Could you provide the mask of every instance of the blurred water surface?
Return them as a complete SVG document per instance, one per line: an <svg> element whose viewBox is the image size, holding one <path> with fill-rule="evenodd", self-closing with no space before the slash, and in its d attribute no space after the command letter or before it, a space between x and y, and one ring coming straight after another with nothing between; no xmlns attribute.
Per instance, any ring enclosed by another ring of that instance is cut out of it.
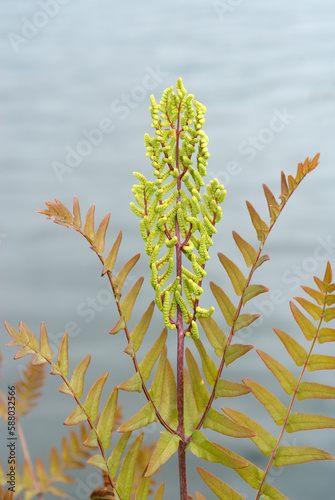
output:
<svg viewBox="0 0 335 500"><path fill-rule="evenodd" d="M287 331L296 330L289 314L288 300L299 293L301 283L312 287L315 273L322 278L327 260L335 263L334 205L335 37L335 6L332 0L264 1L217 1L123 2L64 0L1 1L0 12L2 20L1 47L2 60L1 99L1 274L2 280L1 317L16 327L21 319L37 334L41 320L45 322L55 347L65 329L69 330L72 369L89 351L94 355L86 383L109 370L110 388L133 374L126 355L112 356L125 347L124 338L106 336L116 320L116 310L98 261L77 234L43 220L35 211L44 207L44 200L57 198L70 207L74 196L79 197L83 215L94 202L97 222L110 210L112 214L108 243L110 247L121 227L124 235L118 268L137 251L143 256L125 286L128 290L140 275L149 276L137 219L129 209L134 170L151 175L151 165L144 155L143 134L150 131L149 98L153 92L158 100L163 90L181 76L188 91L207 107L205 130L210 139L209 178L217 177L228 188L223 217L208 266L208 278L228 287L224 272L215 255L220 250L243 265L230 233L234 229L251 242L256 243L244 202L247 198L266 218L266 207L261 187L264 181L278 195L280 170L294 174L298 162L321 152L320 167L306 179L284 211L266 247L272 260L259 270L258 280L274 290L271 300L255 300L253 312L263 313L262 323L240 336L239 341L253 344L289 363L286 353L272 333L272 325ZM40 407L22 422L32 457L41 456L47 463L50 446L59 444L64 431L62 423L73 408L71 400L57 392L59 381L49 376ZM330 499L334 490L334 464L325 462L274 470L270 481L290 499ZM228 377L238 381L245 377L258 379L274 390L280 390L265 373L255 354L231 367ZM19 378L25 360L13 362L14 350L4 347L9 339L3 328L0 340L3 357L2 390ZM333 432L321 431L315 435L289 435L285 444L302 446L308 444L335 453ZM79 484L66 487L72 498L84 499L97 483L98 473L92 469L77 475ZM255 495L225 469L205 464L206 468L229 482L248 500ZM248 442L234 443L220 436L215 439L265 466ZM168 487L167 499L178 497L176 460L165 465ZM313 402L298 410L334 415L332 402ZM277 436L264 411L250 395L247 407ZM147 279L133 316L137 316L153 297ZM209 499L213 496L195 473L189 477L192 494L196 488ZM157 314L144 346L149 347L162 327ZM132 409L125 410L125 417L145 403L138 394L124 401L134 401ZM159 433L158 425L145 431L146 443ZM312 379L329 383L329 374L321 371ZM173 332L167 341L171 353L174 348ZM234 405L247 411L243 400ZM190 457L192 470L199 462ZM5 462L7 455L4 447L0 456ZM203 305L210 306L212 299L208 296ZM326 352L335 352L330 344Z"/></svg>

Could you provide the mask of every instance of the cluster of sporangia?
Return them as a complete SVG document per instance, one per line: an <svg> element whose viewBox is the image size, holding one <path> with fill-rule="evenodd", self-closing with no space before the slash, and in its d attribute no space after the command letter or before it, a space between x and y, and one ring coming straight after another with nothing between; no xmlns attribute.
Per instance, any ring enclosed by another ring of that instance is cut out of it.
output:
<svg viewBox="0 0 335 500"><path fill-rule="evenodd" d="M206 274L204 267L209 258L208 249L213 244L212 237L216 230L215 226L222 216L220 204L225 200L226 191L216 178L206 186L206 192L201 195L200 190L205 184L203 180L209 156L207 147L208 138L202 129L206 107L194 100L194 95L188 95L180 77L173 93L173 86L165 90L159 105L152 95L150 110L156 138L145 134L146 156L150 157L156 181L150 182L140 173L133 173L139 181L139 185L134 185L133 190L138 206L131 202L131 207L134 213L141 218L140 227L141 235L146 243L145 250L150 257L151 283L156 293L156 304L163 314L165 325L172 330L176 327L175 317L178 304L188 328L184 329L186 336L196 339L199 335L195 319L199 317L210 317L214 310L213 306L207 310L198 305L202 292L201 283ZM181 251L192 264L192 272L181 264ZM197 152L196 167L193 166L192 156ZM176 264L176 277L171 278ZM172 258L176 250L176 259Z"/></svg>

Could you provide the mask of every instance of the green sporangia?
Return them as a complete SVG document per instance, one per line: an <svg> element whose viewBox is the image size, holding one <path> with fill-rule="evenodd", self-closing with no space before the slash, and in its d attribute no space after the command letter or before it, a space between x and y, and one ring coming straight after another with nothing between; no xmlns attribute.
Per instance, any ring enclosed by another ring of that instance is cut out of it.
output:
<svg viewBox="0 0 335 500"><path fill-rule="evenodd" d="M243 361L254 346L235 342L236 333L257 320L259 314L245 312L245 305L252 306L254 298L270 290L254 280L257 270L271 258L262 252L273 227L289 199L305 177L317 167L319 155L298 164L296 176L281 174L281 192L277 199L267 186L263 185L270 220L264 221L249 201L247 207L255 233L255 242L249 242L233 230L233 240L245 263L243 270L229 257L218 251L218 278L221 270L231 283L233 292L226 291L224 284L210 281L210 290L219 307L206 309L200 306L209 251L222 214L221 208L226 192L216 178L205 185L206 169L209 157L207 137L203 129L206 108L187 93L179 77L175 92L171 86L165 90L159 105L151 95L152 136L145 134L146 155L150 158L153 170L151 181L142 173L134 173L138 182L132 189L135 199L130 208L140 219L140 231L145 244L153 293L136 318L134 306L140 302L144 276L137 277L131 287L127 279L139 260L139 253L122 263L122 234L121 230L105 256L106 236L111 214L107 213L95 230L95 205L89 207L83 226L78 199L74 198L73 213L58 200L46 202L46 209L38 211L57 224L73 229L85 239L100 261L104 279L108 279L115 301L116 318L108 328L111 351L108 366L102 368L98 353L88 354L73 368L68 342L75 348L76 341L65 332L56 351L43 322L39 338L22 322L17 329L5 322L6 329L12 339L8 345L19 348L14 359L32 355L33 359L22 373L22 380L8 387L8 395L16 394L16 422L25 459L16 480L17 492L29 500L51 494L58 498L67 496L54 482L71 483L67 469L84 466L83 459L101 471L101 484L91 492L90 499L137 500L170 500L175 477L157 485L155 475L171 457L178 457L179 500L204 500L214 498L243 500L247 499L288 500L277 488L270 474L271 469L318 460L334 460L330 452L308 446L290 446L289 437L296 432L335 428L335 417L302 412L300 402L309 399L335 400L335 386L311 380L314 371L335 370L335 355L318 352L319 344L335 342L335 286L329 261L323 278L314 277L315 287L301 285L307 297L296 297L289 303L293 325L290 334L274 327L273 343L283 344L287 356L279 361L258 347L255 351L262 370L276 381L279 390L272 392L264 385L248 377L250 361ZM51 374L61 379L60 391L73 404L64 423L71 428L69 439L63 438L60 453L52 446L49 467L38 457L32 462L25 442L21 421L37 402L47 365ZM125 335L123 353L116 353L134 365L134 375L123 381L113 368L115 335ZM225 445L234 446L232 439L249 439L266 462L256 459L254 464ZM140 409L129 406L127 420L123 419L121 408L123 393L139 393L143 400ZM250 412L250 398L255 398L262 420L266 416L279 430L271 433ZM190 452L198 462L218 463L219 477L197 465L193 469L185 460ZM0 499L13 500L13 490L1 491L6 484L5 468L0 467ZM146 426L160 424L161 434L150 445L146 441ZM168 329L175 330L177 355L172 357L167 347ZM1 393L0 416L10 425L13 420L3 403L7 396ZM99 372L91 385L84 380L95 360ZM229 366L240 359L241 376L234 382ZM242 486L235 490L229 485L230 473L239 475ZM155 307L159 312L161 327L151 325ZM202 480L203 493L193 491L196 477ZM185 348L184 337L191 337L195 340ZM79 425L79 435L71 429ZM144 338L149 339L146 353ZM238 409L233 407L238 397Z"/></svg>
<svg viewBox="0 0 335 500"><path fill-rule="evenodd" d="M165 90L159 104L152 95L150 109L155 136L145 135L146 156L150 158L156 180L148 181L144 175L137 172L133 173L140 183L132 187L136 202L130 205L136 215L141 218L140 227L142 238L146 242L145 251L150 256L149 265L151 269L151 284L155 291L156 306L162 311L165 325L172 330L176 328L176 312L179 305L185 323L189 325L185 330L186 336L199 337L196 319L200 317L210 317L215 308L204 309L198 305L203 290L201 286L203 279L206 275L205 266L209 256L208 250L213 244L213 235L217 232L216 225L222 218L221 206L227 193L217 179L211 180L201 192L204 186L209 155L208 148L208 138L203 129L206 107L194 100L194 95L188 95L181 78L178 78L175 93L172 86ZM182 263L182 256L186 257Z"/></svg>

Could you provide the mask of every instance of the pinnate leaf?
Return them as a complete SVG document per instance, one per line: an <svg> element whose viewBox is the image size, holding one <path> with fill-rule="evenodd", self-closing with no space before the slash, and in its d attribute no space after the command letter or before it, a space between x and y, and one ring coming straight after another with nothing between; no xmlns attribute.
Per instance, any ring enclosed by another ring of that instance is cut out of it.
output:
<svg viewBox="0 0 335 500"><path fill-rule="evenodd" d="M149 392L153 399L155 405L158 407L160 406L162 392L165 374L165 370L167 355L167 349L166 345L165 345L160 356L157 366L153 381L151 388Z"/></svg>
<svg viewBox="0 0 335 500"><path fill-rule="evenodd" d="M305 362L307 358L307 351L294 339L290 336L284 332L276 328L273 328L275 332L282 342L296 364L298 366L302 366Z"/></svg>
<svg viewBox="0 0 335 500"><path fill-rule="evenodd" d="M334 356L330 356L317 354L312 354L309 359L307 366L307 370L311 372L317 370L331 369L335 369L335 358Z"/></svg>
<svg viewBox="0 0 335 500"><path fill-rule="evenodd" d="M124 284L125 281L129 274L131 270L135 265L139 259L141 254L137 254L127 261L121 269L113 280L113 283L115 287L117 292L120 293Z"/></svg>
<svg viewBox="0 0 335 500"><path fill-rule="evenodd" d="M215 391L215 400L219 397L235 397L247 394L251 392L251 389L242 384L223 379L219 379L216 386Z"/></svg>
<svg viewBox="0 0 335 500"><path fill-rule="evenodd" d="M245 426L241 425L226 417L226 416L210 407L203 423L203 428L209 428L224 435L239 438L251 437L257 435L254 431L250 429Z"/></svg>
<svg viewBox="0 0 335 500"><path fill-rule="evenodd" d="M273 485L266 483L261 486L262 497L267 500L288 500L288 498L278 491Z"/></svg>
<svg viewBox="0 0 335 500"><path fill-rule="evenodd" d="M165 345L167 337L167 328L165 327L162 331L159 337L155 342L147 353L144 358L139 365L139 369L142 375L143 380L146 381L149 377L153 368L153 367L161 353Z"/></svg>
<svg viewBox="0 0 335 500"><path fill-rule="evenodd" d="M40 331L40 352L43 357L48 360L52 360L53 354L49 344L48 336L46 328L44 323L42 321Z"/></svg>
<svg viewBox="0 0 335 500"><path fill-rule="evenodd" d="M164 482L163 482L158 489L154 498L154 500L163 500L164 488Z"/></svg>
<svg viewBox="0 0 335 500"><path fill-rule="evenodd" d="M250 202L246 201L247 206L251 219L253 225L257 233L257 237L259 241L264 242L267 235L269 229L267 225L261 218Z"/></svg>
<svg viewBox="0 0 335 500"><path fill-rule="evenodd" d="M112 272L117 258L118 253L122 238L122 231L120 230L114 243L112 247L105 260L104 269L103 274L108 271Z"/></svg>
<svg viewBox="0 0 335 500"><path fill-rule="evenodd" d="M143 433L141 433L134 441L131 445L122 462L118 476L116 484L116 489L119 495L122 500L129 500L130 498L133 481L135 473L136 462L140 449L143 439Z"/></svg>
<svg viewBox="0 0 335 500"><path fill-rule="evenodd" d="M95 209L95 205L92 205L89 209L86 215L84 227L84 234L93 241L94 239L94 219Z"/></svg>
<svg viewBox="0 0 335 500"><path fill-rule="evenodd" d="M73 224L75 228L81 228L82 223L81 220L80 208L78 200L75 196L74 198L73 205L73 216L74 214Z"/></svg>
<svg viewBox="0 0 335 500"><path fill-rule="evenodd" d="M322 328L319 330L318 339L317 339L320 344L327 342L331 342L335 341L335 329L333 328Z"/></svg>
<svg viewBox="0 0 335 500"><path fill-rule="evenodd" d="M199 458L215 463L220 463L226 466L234 469L238 469L247 466L248 464L245 460L241 460L236 458L232 456L220 446L213 443L208 440L200 431L197 430L192 433L192 439L188 445L188 449L195 455Z"/></svg>
<svg viewBox="0 0 335 500"><path fill-rule="evenodd" d="M250 300L255 297L262 293L265 293L269 291L269 289L262 285L253 284L255 285L250 285L245 289L242 300L243 306Z"/></svg>
<svg viewBox="0 0 335 500"><path fill-rule="evenodd" d="M317 448L309 447L302 447L280 446L277 451L274 459L272 464L276 467L279 467L287 465L299 464L304 463L311 461L318 460L331 460L335 459L334 456L324 451Z"/></svg>
<svg viewBox="0 0 335 500"><path fill-rule="evenodd" d="M126 432L133 431L140 428L144 427L156 421L157 421L156 413L150 401L145 406L134 415L117 429L117 432Z"/></svg>
<svg viewBox="0 0 335 500"><path fill-rule="evenodd" d="M104 385L108 376L108 373L105 373L98 378L94 383L88 393L86 397L84 405L83 404L84 409L91 421L95 421L97 417L99 404L102 391Z"/></svg>
<svg viewBox="0 0 335 500"><path fill-rule="evenodd" d="M210 282L210 285L212 292L216 299L228 325L231 327L233 323L236 313L236 308L225 293L219 286L212 282Z"/></svg>
<svg viewBox="0 0 335 500"><path fill-rule="evenodd" d="M200 476L207 485L220 500L245 500L239 493L234 490L226 483L217 477L198 466L197 465L197 470Z"/></svg>
<svg viewBox="0 0 335 500"><path fill-rule="evenodd" d="M67 332L65 332L61 340L58 352L57 359L57 364L56 366L52 366L51 372L49 372L53 375L56 375L61 373L63 376L67 376L69 367L68 348L68 336Z"/></svg>
<svg viewBox="0 0 335 500"><path fill-rule="evenodd" d="M112 453L107 462L111 477L114 478L115 475L121 461L121 459L129 439L131 435L131 431L123 434L117 443L114 447Z"/></svg>
<svg viewBox="0 0 335 500"><path fill-rule="evenodd" d="M233 362L240 357L244 355L251 350L254 346L250 345L238 344L234 344L232 345L231 345L226 348L225 361L225 365L227 366Z"/></svg>
<svg viewBox="0 0 335 500"><path fill-rule="evenodd" d="M225 269L229 277L236 293L239 297L241 295L244 289L246 283L246 279L236 264L227 257L221 253L218 253L219 260Z"/></svg>
<svg viewBox="0 0 335 500"><path fill-rule="evenodd" d="M316 331L316 327L299 309L293 302L290 302L290 307L293 315L296 321L301 329L307 340L311 340L314 338Z"/></svg>
<svg viewBox="0 0 335 500"><path fill-rule="evenodd" d="M87 355L75 368L72 375L69 383L70 387L64 382L59 388L59 392L73 396L74 395L79 398L82 396L84 387L84 378L91 359L91 355Z"/></svg>
<svg viewBox="0 0 335 500"><path fill-rule="evenodd" d="M249 326L251 324L261 316L258 314L253 314L245 313L239 315L234 325L234 332L238 331L245 327Z"/></svg>
<svg viewBox="0 0 335 500"><path fill-rule="evenodd" d="M139 372L136 372L131 378L124 382L120 383L117 387L122 390L130 392L141 392L142 388L142 383L141 378Z"/></svg>
<svg viewBox="0 0 335 500"><path fill-rule="evenodd" d="M149 327L151 319L153 314L155 304L152 300L148 308L142 316L140 320L131 332L130 336L133 343L133 348L136 353L139 349L143 339Z"/></svg>
<svg viewBox="0 0 335 500"><path fill-rule="evenodd" d="M103 472L108 473L108 470L106 462L103 457L99 454L97 454L93 456L86 462L98 468L103 471Z"/></svg>
<svg viewBox="0 0 335 500"><path fill-rule="evenodd" d="M113 389L109 396L102 412L99 418L97 429L97 433L102 443L104 449L108 449L110 445L110 438L113 430L114 424L115 414L117 407L118 393L118 389Z"/></svg>
<svg viewBox="0 0 335 500"><path fill-rule="evenodd" d="M233 230L233 235L235 242L237 245L243 256L246 263L247 267L251 267L255 262L257 258L257 251L247 242L237 233Z"/></svg>
<svg viewBox="0 0 335 500"><path fill-rule="evenodd" d="M263 427L255 421L243 413L237 410L228 408L222 408L225 414L227 415L236 422L249 428L253 430L257 434L250 438L254 443L262 452L266 456L270 456L273 450L277 443L276 439Z"/></svg>
<svg viewBox="0 0 335 500"><path fill-rule="evenodd" d="M157 443L154 451L149 462L148 467L145 474L145 477L149 477L153 475L163 464L167 462L172 455L178 450L179 443L181 439L178 435L170 433L169 431L163 431L159 440Z"/></svg>
<svg viewBox="0 0 335 500"><path fill-rule="evenodd" d="M210 396L209 392L202 378L202 376L196 361L188 347L185 352L185 355L188 366L189 374L192 382L193 390L195 396L198 409L200 412L204 412L207 404L209 400Z"/></svg>
<svg viewBox="0 0 335 500"><path fill-rule="evenodd" d="M194 342L199 353L202 361L202 368L206 379L208 383L212 386L214 386L218 371L217 367L213 361L207 353L200 339L198 339L194 341Z"/></svg>
<svg viewBox="0 0 335 500"><path fill-rule="evenodd" d="M278 381L284 390L289 395L293 393L297 386L298 382L296 378L285 366L280 363L275 359L264 352L260 350L256 349L257 354L258 354L265 364L271 371Z"/></svg>
<svg viewBox="0 0 335 500"><path fill-rule="evenodd" d="M197 426L200 421L201 417L200 413L198 410L196 400L190 378L185 367L184 370L184 419L185 435L191 435Z"/></svg>
<svg viewBox="0 0 335 500"><path fill-rule="evenodd" d="M288 424L285 430L289 433L305 430L308 430L330 428L335 428L335 419L327 416L303 413L293 413L289 415Z"/></svg>
<svg viewBox="0 0 335 500"><path fill-rule="evenodd" d="M303 381L299 386L299 389L297 393L297 399L302 400L315 398L322 399L335 399L335 387L317 383L311 382L307 382Z"/></svg>
<svg viewBox="0 0 335 500"><path fill-rule="evenodd" d="M110 212L108 212L108 213L104 218L100 224L93 241L93 244L96 248L98 253L101 254L103 253L105 246L105 239L106 233L110 218Z"/></svg>
<svg viewBox="0 0 335 500"><path fill-rule="evenodd" d="M177 399L177 389L174 372L170 363L169 360L166 360L165 373L161 399L160 413L163 419L169 424L171 428L175 429L178 424Z"/></svg>
<svg viewBox="0 0 335 500"><path fill-rule="evenodd" d="M132 311L133 308L138 295L143 283L144 279L144 277L140 277L136 282L131 289L127 294L123 300L121 304L121 308L123 316L127 323L130 319Z"/></svg>
<svg viewBox="0 0 335 500"><path fill-rule="evenodd" d="M312 316L314 320L318 321L321 319L322 313L322 308L301 297L294 297L295 300ZM300 327L300 323L298 323L299 325ZM297 321L296 317L295 318Z"/></svg>
<svg viewBox="0 0 335 500"><path fill-rule="evenodd" d="M287 409L283 403L274 395L267 389L261 385L256 382L249 379L244 379L243 381L246 385L252 389L255 396L264 406L277 425L283 425L285 418L287 414Z"/></svg>
<svg viewBox="0 0 335 500"><path fill-rule="evenodd" d="M222 357L224 350L224 348L227 342L227 338L226 336L217 324L212 317L206 318L201 317L199 320L201 325L204 330L208 340L214 349L217 356Z"/></svg>

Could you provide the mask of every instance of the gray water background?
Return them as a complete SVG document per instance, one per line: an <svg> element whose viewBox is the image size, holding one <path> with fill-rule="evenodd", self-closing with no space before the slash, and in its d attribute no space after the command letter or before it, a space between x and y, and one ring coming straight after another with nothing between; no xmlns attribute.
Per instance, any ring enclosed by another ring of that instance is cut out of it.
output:
<svg viewBox="0 0 335 500"><path fill-rule="evenodd" d="M89 351L94 355L85 383L92 383L102 372L109 371L109 388L132 375L132 367L123 351L125 338L106 335L118 317L105 279L101 279L100 263L79 235L46 221L34 211L44 208L44 200L59 199L71 208L73 196L79 197L83 217L91 204L96 204L96 224L111 210L111 222L106 245L110 248L120 228L124 233L117 269L138 251L143 255L124 286L127 291L141 274L147 277L133 318L137 318L152 298L146 258L138 228L138 220L129 209L134 170L150 176L152 167L144 155L143 134L150 131L149 98L152 92L159 100L163 90L181 76L188 91L207 107L205 130L210 139L209 179L215 177L225 184L228 193L223 209L224 213L207 268L209 277L233 294L215 253L221 251L244 266L230 233L233 229L256 246L256 239L244 201L248 199L266 220L267 211L261 185L264 181L278 196L280 187L280 171L295 174L297 163L321 151L320 167L305 180L287 206L265 248L272 260L261 267L255 280L274 290L273 294L250 303L250 311L264 314L257 326L239 334L238 342L250 343L276 357L298 374L272 330L273 325L303 339L289 312L289 299L302 293L299 285L313 286L313 275L323 276L327 259L334 265L334 235L335 5L333 1L241 1L101 2L56 0L46 12L45 1L1 1L0 10L2 30L1 129L1 316L16 328L21 319L37 334L43 320L55 345L66 328L70 334L70 360L71 370ZM62 423L73 408L71 399L57 392L60 383L57 377L48 377L40 406L22 422L32 459L40 455L47 465L51 446L60 444L61 436L68 432ZM303 465L271 470L270 482L292 500L334 499L334 462L313 462ZM253 351L230 367L226 377L238 381L245 377L259 381L282 397L282 390ZM0 340L3 359L1 386L4 392L20 377L25 359L13 362L14 348L4 347L10 339L2 326ZM334 431L325 430L287 435L285 444L300 446L311 445L335 454ZM251 414L277 436L278 432L263 407L250 395L235 401L216 402L216 408L230 405ZM200 464L236 488L248 500L256 494L230 470L189 457L190 469ZM86 499L100 477L97 471L91 467L85 473L73 471L78 484L64 487L72 498ZM252 444L218 435L215 439L265 468L266 462ZM177 463L174 457L163 468L166 490L165 499L178 497ZM297 405L294 410L334 415L333 401L314 400ZM85 149L82 140L102 123L112 129L104 132L100 144ZM211 500L214 496L194 471L189 476L190 492L199 491ZM142 395L120 395L133 406L124 412L126 418L146 403ZM142 350L151 345L162 327L157 313ZM332 384L333 372L316 372L309 379ZM158 436L160 430L156 424L145 429L145 443ZM65 163L68 150L81 151L77 164ZM168 336L169 354L174 358L174 332ZM318 351L335 354L333 345L318 346ZM1 458L4 464L8 451L1 444ZM202 302L205 307L215 302L210 295ZM1 436L7 435L5 425L1 425ZM257 147L247 144L257 137ZM60 175L60 163L68 169ZM19 466L23 457L18 449Z"/></svg>

